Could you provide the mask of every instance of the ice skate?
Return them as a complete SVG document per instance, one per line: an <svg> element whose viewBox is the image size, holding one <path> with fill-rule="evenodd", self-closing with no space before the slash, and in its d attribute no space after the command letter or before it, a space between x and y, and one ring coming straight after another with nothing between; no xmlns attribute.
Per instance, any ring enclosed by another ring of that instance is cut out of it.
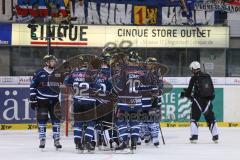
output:
<svg viewBox="0 0 240 160"><path fill-rule="evenodd" d="M54 145L56 149L57 150L62 148L62 145L61 145L59 140L54 140Z"/></svg>
<svg viewBox="0 0 240 160"><path fill-rule="evenodd" d="M86 144L86 148L89 153L93 153L95 149L95 147L92 142L87 142Z"/></svg>
<svg viewBox="0 0 240 160"><path fill-rule="evenodd" d="M131 141L131 148L130 149L132 154L136 153L136 150L137 142L136 138L132 138Z"/></svg>
<svg viewBox="0 0 240 160"><path fill-rule="evenodd" d="M152 136L148 135L146 136L145 137L145 143L149 143L151 141L151 137Z"/></svg>
<svg viewBox="0 0 240 160"><path fill-rule="evenodd" d="M212 137L212 139L214 143L218 143L219 138L218 135L216 135Z"/></svg>
<svg viewBox="0 0 240 160"><path fill-rule="evenodd" d="M137 143L137 145L141 145L141 138L139 136Z"/></svg>
<svg viewBox="0 0 240 160"><path fill-rule="evenodd" d="M193 142L193 144L197 143L198 139L198 135L192 135L189 139L192 144Z"/></svg>
<svg viewBox="0 0 240 160"><path fill-rule="evenodd" d="M44 137L44 139L40 139L40 143L39 147L43 152L44 147L45 149L45 144L46 140Z"/></svg>
<svg viewBox="0 0 240 160"><path fill-rule="evenodd" d="M118 153L130 153L130 149L128 148L126 143L124 142L120 143L120 144L117 148L116 146L115 152Z"/></svg>
<svg viewBox="0 0 240 160"><path fill-rule="evenodd" d="M153 138L152 141L155 147L158 147L160 143L159 144L159 139L157 138Z"/></svg>
<svg viewBox="0 0 240 160"><path fill-rule="evenodd" d="M81 142L77 142L76 145L76 149L78 153L83 153L84 152L84 148Z"/></svg>

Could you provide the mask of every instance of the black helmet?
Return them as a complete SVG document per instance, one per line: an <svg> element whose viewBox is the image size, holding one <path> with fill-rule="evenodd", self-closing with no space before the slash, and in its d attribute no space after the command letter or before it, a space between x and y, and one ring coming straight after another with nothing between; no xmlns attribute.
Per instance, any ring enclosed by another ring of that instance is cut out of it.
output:
<svg viewBox="0 0 240 160"><path fill-rule="evenodd" d="M106 63L107 62L108 63L111 59L111 54L108 52L102 54L100 59L104 62Z"/></svg>
<svg viewBox="0 0 240 160"><path fill-rule="evenodd" d="M85 68L86 67L87 69L88 65L88 60L83 56L81 55L77 57L79 67L84 67Z"/></svg>
<svg viewBox="0 0 240 160"><path fill-rule="evenodd" d="M128 56L128 60L132 62L136 62L141 60L141 57L137 54L139 53L135 51L131 51L129 55Z"/></svg>

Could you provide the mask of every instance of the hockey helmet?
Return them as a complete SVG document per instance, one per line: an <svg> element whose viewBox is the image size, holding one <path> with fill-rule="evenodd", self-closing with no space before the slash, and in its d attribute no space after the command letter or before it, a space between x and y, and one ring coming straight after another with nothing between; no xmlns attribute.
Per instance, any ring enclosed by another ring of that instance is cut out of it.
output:
<svg viewBox="0 0 240 160"><path fill-rule="evenodd" d="M147 64L148 62L152 63L150 62L155 63L157 62L157 59L154 57L148 57L146 60Z"/></svg>
<svg viewBox="0 0 240 160"><path fill-rule="evenodd" d="M43 61L46 62L53 59L57 61L57 59L54 55L50 55L48 54L43 57Z"/></svg>
<svg viewBox="0 0 240 160"><path fill-rule="evenodd" d="M197 61L193 61L192 63L191 61L190 67L189 65L190 70L196 70L201 68L201 66L199 62Z"/></svg>
<svg viewBox="0 0 240 160"><path fill-rule="evenodd" d="M141 60L141 57L137 54L139 53L135 51L131 51L128 56L128 60L131 62L136 62Z"/></svg>
<svg viewBox="0 0 240 160"><path fill-rule="evenodd" d="M80 56L77 57L78 62L79 66L80 67L84 67L82 68L88 67L88 63L89 63L87 59L80 55Z"/></svg>

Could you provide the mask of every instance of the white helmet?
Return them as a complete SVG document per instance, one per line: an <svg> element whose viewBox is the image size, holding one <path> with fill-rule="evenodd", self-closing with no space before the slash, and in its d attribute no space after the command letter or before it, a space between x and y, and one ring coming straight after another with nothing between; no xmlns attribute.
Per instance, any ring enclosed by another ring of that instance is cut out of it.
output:
<svg viewBox="0 0 240 160"><path fill-rule="evenodd" d="M195 69L193 70L200 69L200 63L196 61L194 61L192 62L191 63L189 67L191 71L192 70Z"/></svg>

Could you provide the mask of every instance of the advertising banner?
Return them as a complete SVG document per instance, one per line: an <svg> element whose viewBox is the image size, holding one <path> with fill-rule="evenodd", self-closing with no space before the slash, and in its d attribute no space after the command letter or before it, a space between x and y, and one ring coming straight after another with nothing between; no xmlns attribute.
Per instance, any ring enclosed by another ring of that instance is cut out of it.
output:
<svg viewBox="0 0 240 160"><path fill-rule="evenodd" d="M163 102L162 109L163 121L166 122L189 122L190 118L191 102L187 98L181 99L180 96L181 91L183 91L183 88L174 88L172 92L164 94L162 98ZM223 98L224 100L223 93L223 88L216 88L215 91L215 98L213 102L213 109L215 113L216 119L218 122L222 122L223 120ZM203 115L200 120L201 122L205 121Z"/></svg>
<svg viewBox="0 0 240 160"><path fill-rule="evenodd" d="M0 87L0 98L1 96L0 103L0 125L4 125L11 124L27 124L36 123L35 114L29 106L29 87ZM182 88L174 88L172 92L164 94L163 97L162 113L163 117L163 122L188 122L190 117L190 112L191 102L186 99L180 99L180 93L182 90ZM217 121L222 122L223 120L223 88L216 88L216 97L213 103L215 113ZM201 121L205 121L202 118Z"/></svg>
<svg viewBox="0 0 240 160"><path fill-rule="evenodd" d="M0 98L1 96L0 103L0 124L14 124L29 123L33 123L34 121L35 114L29 106L29 91L30 91L29 87L0 87Z"/></svg>
<svg viewBox="0 0 240 160"><path fill-rule="evenodd" d="M2 25L0 22L0 46L3 45L11 45L12 31L12 24L7 24L3 23Z"/></svg>
<svg viewBox="0 0 240 160"><path fill-rule="evenodd" d="M16 84L14 85L19 84L19 77L17 76L1 76L0 79L0 84L8 85L9 84Z"/></svg>
<svg viewBox="0 0 240 160"><path fill-rule="evenodd" d="M229 48L229 27L204 27L182 26L163 26L165 27L157 26L120 26L82 25L69 25L65 26L59 25L52 25L51 30L51 42L52 46L57 46L62 47L66 46L77 47L103 47L110 43L113 43L121 47L127 47L162 48L170 47L183 48ZM47 28L46 25L33 25L29 29L29 25L23 24L13 24L12 45L22 46L46 46L47 44L46 38L47 34L46 32Z"/></svg>

